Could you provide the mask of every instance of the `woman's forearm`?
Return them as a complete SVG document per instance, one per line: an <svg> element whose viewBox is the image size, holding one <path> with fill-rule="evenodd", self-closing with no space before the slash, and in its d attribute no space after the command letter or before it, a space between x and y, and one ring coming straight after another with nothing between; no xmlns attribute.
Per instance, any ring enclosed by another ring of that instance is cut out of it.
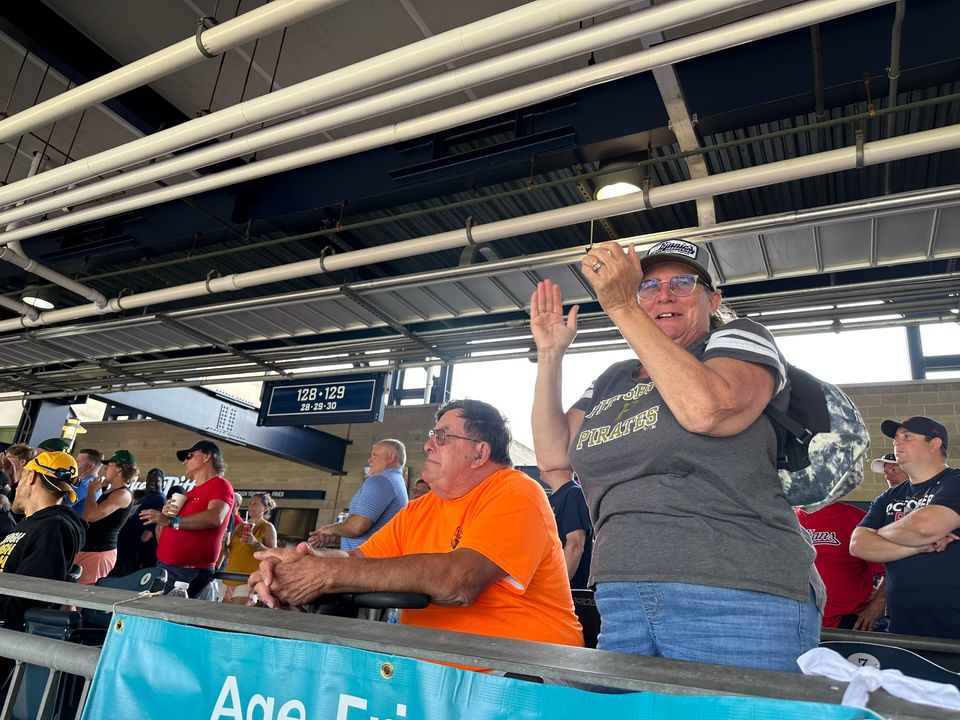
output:
<svg viewBox="0 0 960 720"><path fill-rule="evenodd" d="M563 352L538 355L537 369L531 418L533 443L538 466L545 469L565 468L570 464L567 455L570 442L570 432L568 422L562 406L561 391Z"/></svg>

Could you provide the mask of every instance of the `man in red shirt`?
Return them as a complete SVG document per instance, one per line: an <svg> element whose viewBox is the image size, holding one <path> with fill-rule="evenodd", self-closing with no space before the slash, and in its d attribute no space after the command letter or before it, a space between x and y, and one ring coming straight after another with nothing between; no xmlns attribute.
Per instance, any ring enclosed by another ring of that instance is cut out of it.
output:
<svg viewBox="0 0 960 720"><path fill-rule="evenodd" d="M190 583L188 595L195 599L215 600L213 574L233 503L234 493L232 486L222 475L226 468L221 451L215 443L201 439L190 448L177 451L177 457L182 462L185 475L194 479L195 487L186 493L186 501L178 514L173 500L168 500L161 511L149 509L140 511L140 519L146 525L155 524L159 544L157 550L158 566L168 570L168 580L164 592L171 590L176 580Z"/></svg>
<svg viewBox="0 0 960 720"><path fill-rule="evenodd" d="M822 621L824 627L870 631L885 611L885 583L883 579L874 593L874 577L885 573L884 565L865 561L849 554L850 536L866 514L855 506L842 502L836 502L810 514L800 509L795 510L801 527L807 532L816 551L815 565L826 587L827 596Z"/></svg>

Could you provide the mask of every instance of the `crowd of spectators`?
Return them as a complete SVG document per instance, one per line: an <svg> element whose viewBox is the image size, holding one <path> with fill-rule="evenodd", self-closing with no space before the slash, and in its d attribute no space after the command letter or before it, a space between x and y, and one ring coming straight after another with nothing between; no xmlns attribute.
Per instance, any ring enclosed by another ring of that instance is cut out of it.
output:
<svg viewBox="0 0 960 720"><path fill-rule="evenodd" d="M424 444L423 474L407 492L405 443L390 438L374 441L361 485L340 517L283 548L271 518L277 504L267 492L253 493L245 506L226 476L226 462L218 444L205 439L175 453L190 489L174 484L161 468L149 469L143 489L133 490L140 473L132 451L83 448L70 455L67 441L51 438L38 446L10 445L0 456L0 571L62 580L75 562L83 584L156 566L167 572L167 588L186 581L190 598L300 610L329 593L389 591L426 594L430 605L402 611L400 622L416 626L577 646L585 644L570 589L592 588L601 617L600 650L796 672L796 657L818 644L820 627L960 638L960 471L946 465L949 436L943 423L919 416L881 423L894 448L869 465L889 486L866 510L840 501L812 513L789 507L776 470L776 439L764 407L785 405L790 388L785 361L769 332L749 319L728 320L700 247L677 240L655 246L642 258L612 242L590 250L581 266L602 307L637 355L600 373L571 408L563 410L559 393L563 357L576 335L577 307L565 315L559 288L548 280L539 283L530 303L538 370L531 416L541 485L512 467L508 424L497 408L478 400L457 400L441 405ZM0 596L0 616L6 627L18 627L31 600Z"/></svg>

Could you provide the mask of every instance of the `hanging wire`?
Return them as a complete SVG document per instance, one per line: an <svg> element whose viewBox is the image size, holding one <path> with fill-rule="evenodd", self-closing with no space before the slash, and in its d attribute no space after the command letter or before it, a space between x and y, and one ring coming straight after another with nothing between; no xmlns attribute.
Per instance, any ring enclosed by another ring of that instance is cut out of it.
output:
<svg viewBox="0 0 960 720"><path fill-rule="evenodd" d="M9 111L12 100L27 59L31 51L26 50L21 61L12 86L6 103L2 115L5 118L9 116Z"/></svg>
<svg viewBox="0 0 960 720"><path fill-rule="evenodd" d="M41 157L40 162L42 166L43 158L45 157L50 146L50 142L57 126L57 121L54 121L40 151ZM65 90L68 92L73 85L73 81L68 81Z"/></svg>
<svg viewBox="0 0 960 720"><path fill-rule="evenodd" d="M251 53L250 58L243 82L239 99L239 103L243 102L245 94L248 84L251 72L255 62L255 57L259 44L259 36L254 42L253 48ZM233 139L236 133L232 131L229 135L229 139Z"/></svg>
<svg viewBox="0 0 960 720"><path fill-rule="evenodd" d="M64 154L64 165L68 162L72 161L71 153L72 153L74 146L79 134L80 129L86 114L88 108L84 108L80 115L80 117L66 152Z"/></svg>
<svg viewBox="0 0 960 720"><path fill-rule="evenodd" d="M217 73L215 79L208 104L206 108L199 111L198 116L202 116L211 113L216 93L222 74L227 53L225 52L220 55ZM242 0L238 0L234 14L234 18L238 17ZM219 0L217 0L213 16L215 20L219 9Z"/></svg>
<svg viewBox="0 0 960 720"><path fill-rule="evenodd" d="M11 161L4 178L3 184L6 184L9 180L13 168L18 156L25 135L21 135L18 139ZM44 84L50 70L50 66L48 63L45 67L44 72L33 101L32 100L31 106L36 105L42 90Z"/></svg>
<svg viewBox="0 0 960 720"><path fill-rule="evenodd" d="M275 84L286 36L288 28L285 26L282 31L276 59L272 73L270 83L268 89L268 94L274 91ZM257 151L251 156L251 161L256 161L257 157ZM266 121L260 123L259 129L263 129L266 125Z"/></svg>

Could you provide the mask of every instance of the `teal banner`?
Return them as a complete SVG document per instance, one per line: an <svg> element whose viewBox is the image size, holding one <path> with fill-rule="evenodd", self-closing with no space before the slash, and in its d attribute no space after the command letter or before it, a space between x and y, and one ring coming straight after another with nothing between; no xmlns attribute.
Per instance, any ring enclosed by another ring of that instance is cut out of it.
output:
<svg viewBox="0 0 960 720"><path fill-rule="evenodd" d="M845 720L880 717L868 711L832 705L736 697L681 697L649 693L605 694L466 671L422 661L324 644L221 632L136 617L120 616L123 625L110 631L101 655L82 719L133 718L191 720L583 720L587 718L643 718L647 720L724 720Z"/></svg>

